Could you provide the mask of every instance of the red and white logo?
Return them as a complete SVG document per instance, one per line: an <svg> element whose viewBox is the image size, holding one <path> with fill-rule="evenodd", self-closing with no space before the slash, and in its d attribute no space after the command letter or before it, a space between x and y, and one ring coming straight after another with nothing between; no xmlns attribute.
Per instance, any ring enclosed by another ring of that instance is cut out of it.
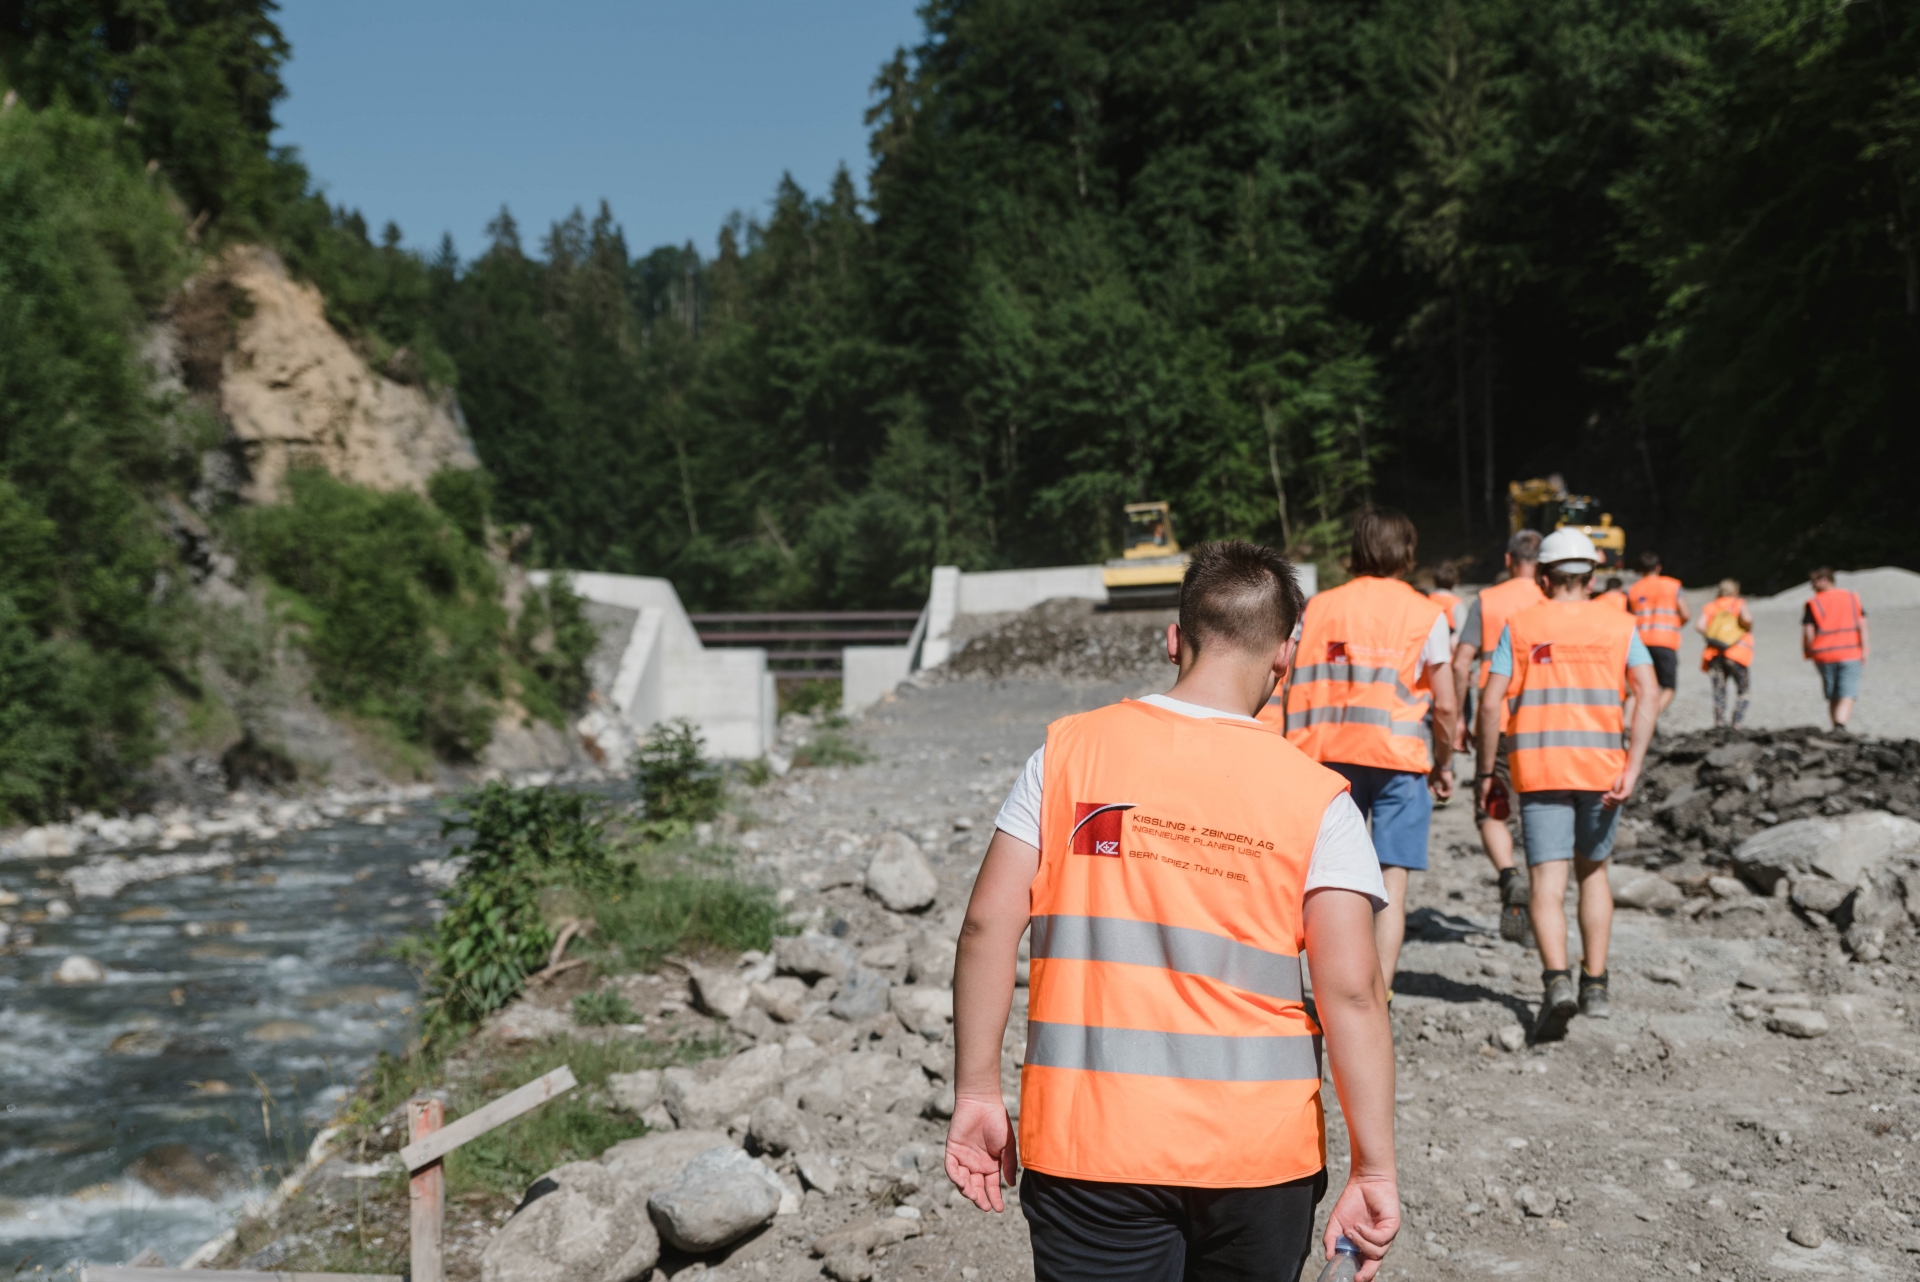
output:
<svg viewBox="0 0 1920 1282"><path fill-rule="evenodd" d="M1328 643L1325 662L1332 664L1339 663L1343 664L1349 662L1347 643L1343 641L1332 641Z"/></svg>
<svg viewBox="0 0 1920 1282"><path fill-rule="evenodd" d="M1122 819L1124 811L1134 808L1137 803L1093 803L1075 802L1075 823L1071 836L1070 853L1117 857L1121 857Z"/></svg>
<svg viewBox="0 0 1920 1282"><path fill-rule="evenodd" d="M1553 661L1552 656L1552 642L1532 644L1529 662L1535 665L1551 665Z"/></svg>

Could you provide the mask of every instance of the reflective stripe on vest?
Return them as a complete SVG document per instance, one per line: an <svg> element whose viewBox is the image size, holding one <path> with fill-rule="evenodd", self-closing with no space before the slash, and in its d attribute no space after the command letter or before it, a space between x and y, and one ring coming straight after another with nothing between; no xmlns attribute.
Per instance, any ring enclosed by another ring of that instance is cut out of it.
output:
<svg viewBox="0 0 1920 1282"><path fill-rule="evenodd" d="M1346 781L1308 759L1266 724L1190 718L1135 701L1056 721L1049 727L1042 790L1040 867L1032 886L1028 1035L1021 1075L1020 1153L1032 1169L1067 1178L1209 1187L1258 1187L1312 1175L1325 1164L1318 1029L1302 1001L1305 880L1322 815Z"/></svg>
<svg viewBox="0 0 1920 1282"><path fill-rule="evenodd" d="M1701 671L1710 670L1714 658L1722 656L1743 667L1751 667L1753 652L1753 634L1750 629L1742 635L1739 641L1723 649L1710 643L1704 647L1701 658ZM1702 618L1705 624L1710 627L1713 619L1720 613L1732 613L1737 617L1746 604L1742 599L1718 597L1704 606Z"/></svg>
<svg viewBox="0 0 1920 1282"><path fill-rule="evenodd" d="M1682 620L1678 606L1681 583L1676 579L1658 574L1644 576L1627 591L1642 641L1650 647L1677 649L1680 645Z"/></svg>
<svg viewBox="0 0 1920 1282"><path fill-rule="evenodd" d="M1439 604L1401 581L1367 576L1321 593L1310 600L1303 619L1298 661L1284 693L1284 717L1276 699L1260 715L1267 724L1282 723L1288 739L1314 760L1424 773L1432 768L1427 720L1431 700L1421 656L1426 642L1444 612Z"/></svg>
<svg viewBox="0 0 1920 1282"><path fill-rule="evenodd" d="M1634 621L1600 602L1548 602L1523 610L1508 621L1515 667L1507 701L1509 712L1503 742L1517 792L1560 790L1604 791L1612 787L1625 764L1622 709L1628 653L1635 630Z"/></svg>
<svg viewBox="0 0 1920 1282"><path fill-rule="evenodd" d="M1831 663L1863 659L1864 653L1858 624L1863 612L1857 594L1837 587L1819 591L1808 601L1808 608L1814 618L1816 633L1808 655L1817 663Z"/></svg>

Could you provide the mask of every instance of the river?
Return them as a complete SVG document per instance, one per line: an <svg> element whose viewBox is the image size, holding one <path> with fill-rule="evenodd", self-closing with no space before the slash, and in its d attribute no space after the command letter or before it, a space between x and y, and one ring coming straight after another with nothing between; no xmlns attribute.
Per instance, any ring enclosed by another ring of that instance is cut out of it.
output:
<svg viewBox="0 0 1920 1282"><path fill-rule="evenodd" d="M381 1051L400 1051L414 1030L415 979L386 952L393 941L431 921L434 892L408 865L444 854L435 801L412 801L325 827L221 845L226 839L179 844L177 855L232 853L233 865L129 886L110 897L77 899L63 877L86 857L0 862L0 888L21 899L4 914L34 932L31 947L0 956L0 1276L62 1272L81 1259L114 1264L152 1247L171 1265L231 1224L303 1158L309 1142ZM94 960L107 972L101 983L61 984L52 976L75 953ZM55 897L72 912L43 917Z"/></svg>

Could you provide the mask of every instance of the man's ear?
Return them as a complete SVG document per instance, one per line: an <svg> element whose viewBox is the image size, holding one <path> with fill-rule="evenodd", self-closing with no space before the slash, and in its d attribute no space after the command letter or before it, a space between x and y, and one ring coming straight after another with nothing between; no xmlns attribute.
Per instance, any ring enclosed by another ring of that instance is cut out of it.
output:
<svg viewBox="0 0 1920 1282"><path fill-rule="evenodd" d="M1297 639L1290 637L1283 642L1275 653L1272 669L1283 682L1293 663L1297 648Z"/></svg>
<svg viewBox="0 0 1920 1282"><path fill-rule="evenodd" d="M1177 666L1181 663L1183 651L1182 637L1177 623L1171 623L1167 626L1166 637L1166 651L1169 662Z"/></svg>

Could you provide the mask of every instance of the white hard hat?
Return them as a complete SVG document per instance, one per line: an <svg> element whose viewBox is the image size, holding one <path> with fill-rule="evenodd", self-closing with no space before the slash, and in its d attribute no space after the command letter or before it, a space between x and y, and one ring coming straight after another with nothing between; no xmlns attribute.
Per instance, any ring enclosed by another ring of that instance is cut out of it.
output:
<svg viewBox="0 0 1920 1282"><path fill-rule="evenodd" d="M1543 567L1558 569L1567 573L1583 573L1592 570L1601 561L1601 556L1589 537L1577 528L1558 528L1544 538L1540 546L1538 560Z"/></svg>

